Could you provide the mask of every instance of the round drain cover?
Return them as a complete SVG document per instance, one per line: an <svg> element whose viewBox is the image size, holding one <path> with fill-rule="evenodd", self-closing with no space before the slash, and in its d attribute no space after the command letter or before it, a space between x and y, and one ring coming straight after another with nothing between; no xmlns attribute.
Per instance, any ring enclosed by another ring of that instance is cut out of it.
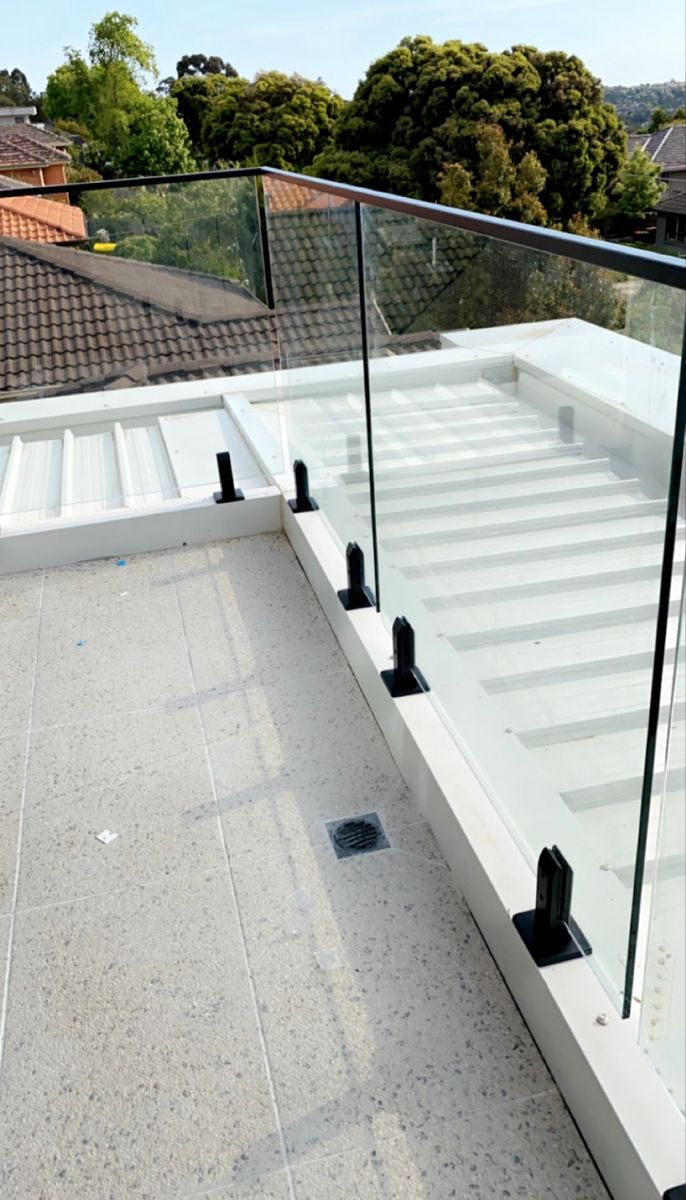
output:
<svg viewBox="0 0 686 1200"><path fill-rule="evenodd" d="M334 833L334 839L337 845L343 849L350 851L361 851L373 848L379 840L379 829L369 821L362 819L351 819L341 823Z"/></svg>

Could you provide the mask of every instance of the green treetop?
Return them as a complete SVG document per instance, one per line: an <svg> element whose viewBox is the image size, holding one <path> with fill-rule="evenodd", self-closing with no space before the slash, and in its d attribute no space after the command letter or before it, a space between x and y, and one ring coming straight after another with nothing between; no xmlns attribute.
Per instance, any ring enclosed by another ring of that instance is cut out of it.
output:
<svg viewBox="0 0 686 1200"><path fill-rule="evenodd" d="M333 140L314 163L315 174L434 200L445 194L447 165L462 164L475 188L485 167L480 202L514 217L527 208L555 223L567 223L577 212L593 217L603 210L616 184L625 153L623 128L614 108L603 101L600 84L579 59L560 52L543 52L528 46L516 46L503 53L491 53L482 45L452 41L437 45L428 37L405 38L398 47L371 65L336 127ZM514 178L526 155L530 155L519 185ZM505 180L498 180L498 158L505 169ZM478 207L479 199L475 194L471 202Z"/></svg>

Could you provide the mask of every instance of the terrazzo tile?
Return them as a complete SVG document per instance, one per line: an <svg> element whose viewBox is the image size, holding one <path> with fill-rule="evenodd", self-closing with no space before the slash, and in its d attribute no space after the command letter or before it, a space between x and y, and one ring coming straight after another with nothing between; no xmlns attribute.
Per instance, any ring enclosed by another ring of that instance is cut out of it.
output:
<svg viewBox="0 0 686 1200"><path fill-rule="evenodd" d="M227 690L237 685L242 686L259 680L260 647L251 642L249 632L245 629L238 603L232 593L233 586L228 576L214 577L201 571L180 580L178 584L179 603L196 685L199 692Z"/></svg>
<svg viewBox="0 0 686 1200"><path fill-rule="evenodd" d="M96 640L77 647L78 629L74 629L74 637L66 637L60 650L53 643L45 646L38 663L34 703L34 725L47 726L69 721L82 721L96 716L176 702L191 695L192 689L185 649L181 636L131 650L111 644L99 645Z"/></svg>
<svg viewBox="0 0 686 1200"><path fill-rule="evenodd" d="M231 695L205 699L202 710L229 853L267 855L279 851L283 843L293 846L328 840L324 821L374 810L388 826L417 819L416 810L353 676L346 670L334 674L310 675L300 690L284 679L266 687L251 687Z"/></svg>
<svg viewBox="0 0 686 1200"><path fill-rule="evenodd" d="M2 677L5 684L0 690L0 727L5 735L13 731L25 730L29 723L36 654L38 622L34 617L22 617L9 621L5 626L4 617L0 622L0 662L2 666Z"/></svg>
<svg viewBox="0 0 686 1200"><path fill-rule="evenodd" d="M227 1189L221 1187L199 1195L195 1193L184 1200L288 1200L292 1196L286 1176L283 1172L263 1180L253 1185L234 1187Z"/></svg>
<svg viewBox="0 0 686 1200"><path fill-rule="evenodd" d="M84 1200L118 1200L125 1196L164 1200L213 1187L253 1184L283 1167L238 930L225 873L198 874L159 885L18 914L6 1038L0 1118L0 1192L5 1200L52 1200L56 1197Z"/></svg>
<svg viewBox="0 0 686 1200"><path fill-rule="evenodd" d="M265 958L277 962L285 955L294 967L308 971L319 947L325 946L347 961L359 977L376 972L380 963L418 975L455 966L479 980L485 973L497 977L480 936L425 821L386 830L391 848L338 861L329 843L274 855L257 863L244 856L234 864L233 873L249 954L254 964Z"/></svg>
<svg viewBox="0 0 686 1200"><path fill-rule="evenodd" d="M449 872L438 862L392 849L341 861L322 847L250 864L247 860L235 866L236 887L288 1150L295 1161L373 1144L379 1120L417 1133L442 1120L547 1091L553 1084L463 901L455 893ZM409 827L399 835L410 838Z"/></svg>
<svg viewBox="0 0 686 1200"><path fill-rule="evenodd" d="M159 708L127 713L81 722L34 729L32 734L27 784L27 812L34 814L51 806L64 810L72 803L74 795L84 792L116 790L131 787L143 789L164 767L176 772L179 762L194 755L204 764L203 741L195 707Z"/></svg>
<svg viewBox="0 0 686 1200"><path fill-rule="evenodd" d="M50 569L46 574L44 597L44 605L48 613L62 601L96 608L100 603L108 604L111 598L120 591L127 590L130 594L159 593L160 587L165 588L174 573L174 555L166 551L126 555L122 559L115 557L102 558Z"/></svg>
<svg viewBox="0 0 686 1200"><path fill-rule="evenodd" d="M11 911L12 899L14 893L19 825L20 821L19 813L4 817L0 817L0 914L6 914Z"/></svg>
<svg viewBox="0 0 686 1200"><path fill-rule="evenodd" d="M27 735L24 731L0 737L0 818L20 810L24 779Z"/></svg>
<svg viewBox="0 0 686 1200"><path fill-rule="evenodd" d="M6 628L9 622L37 619L39 611L41 595L43 588L43 570L7 575L0 575L0 612L2 616L2 627Z"/></svg>
<svg viewBox="0 0 686 1200"><path fill-rule="evenodd" d="M346 1154L294 1167L294 1182L299 1200L398 1200L580 1200L611 1200L562 1101L553 1094L438 1125L421 1133L406 1132L381 1118L377 1123L379 1132L373 1149L367 1152Z"/></svg>
<svg viewBox="0 0 686 1200"><path fill-rule="evenodd" d="M225 861L216 816L216 806L203 753L193 753L185 758L157 762L139 779L73 793L68 804L47 797L35 813L31 805L24 821L18 903L20 908L63 901L148 882L162 876L221 867ZM117 838L106 846L95 837L104 830L116 832Z"/></svg>
<svg viewBox="0 0 686 1200"><path fill-rule="evenodd" d="M178 589L198 691L218 691L238 682L268 681L297 670L299 677L343 668L345 659L323 613L290 547L282 536L278 538L240 539L210 548L194 572L180 569L186 557L178 556Z"/></svg>

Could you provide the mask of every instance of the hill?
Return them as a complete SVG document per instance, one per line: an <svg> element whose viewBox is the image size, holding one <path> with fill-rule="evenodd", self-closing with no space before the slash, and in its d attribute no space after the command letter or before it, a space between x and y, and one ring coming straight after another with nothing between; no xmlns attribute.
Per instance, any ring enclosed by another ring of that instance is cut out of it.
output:
<svg viewBox="0 0 686 1200"><path fill-rule="evenodd" d="M672 80L661 83L643 84L632 86L609 86L604 88L605 99L616 107L620 116L630 130L636 130L649 123L653 110L660 107L670 113L686 105L686 82Z"/></svg>

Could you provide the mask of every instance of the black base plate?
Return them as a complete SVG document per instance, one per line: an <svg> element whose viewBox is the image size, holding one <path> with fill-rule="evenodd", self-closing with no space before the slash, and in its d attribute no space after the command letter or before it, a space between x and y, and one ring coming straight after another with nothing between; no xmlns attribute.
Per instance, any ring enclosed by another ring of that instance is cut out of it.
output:
<svg viewBox="0 0 686 1200"><path fill-rule="evenodd" d="M363 586L362 591L354 594L348 589L344 589L337 592L338 597L341 601L343 608L349 611L366 608L375 606L375 599L373 594L367 586Z"/></svg>
<svg viewBox="0 0 686 1200"><path fill-rule="evenodd" d="M298 507L298 502L295 498L288 501L288 506L290 507L291 511L297 514L311 511L315 511L319 509L318 503L310 496L307 506L302 508Z"/></svg>
<svg viewBox="0 0 686 1200"><path fill-rule="evenodd" d="M534 943L534 929L535 909L513 915L513 922L534 960L539 967L546 967L592 954L592 947L574 920L570 918L569 927L570 933L560 945L556 951L549 953L541 953L536 951Z"/></svg>
<svg viewBox="0 0 686 1200"><path fill-rule="evenodd" d="M686 1183L669 1189L664 1194L663 1200L686 1200Z"/></svg>
<svg viewBox="0 0 686 1200"><path fill-rule="evenodd" d="M216 504L220 504L237 501L242 501L245 499L244 494L240 489L235 489L235 496L230 500L224 499L222 492L213 492L213 498Z"/></svg>
<svg viewBox="0 0 686 1200"><path fill-rule="evenodd" d="M390 694L394 698L400 698L430 691L429 685L419 670L415 667L412 673L412 681L406 685L398 687L396 679L396 673L394 669L385 670L381 672L381 677L387 688Z"/></svg>

